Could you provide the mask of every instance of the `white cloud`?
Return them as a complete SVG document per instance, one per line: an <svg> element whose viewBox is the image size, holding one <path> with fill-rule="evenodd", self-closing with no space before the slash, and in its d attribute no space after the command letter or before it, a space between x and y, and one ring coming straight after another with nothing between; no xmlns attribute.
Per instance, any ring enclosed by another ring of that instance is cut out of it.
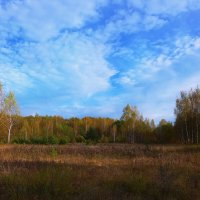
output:
<svg viewBox="0 0 200 200"><path fill-rule="evenodd" d="M199 56L200 42L200 38L198 37L193 38L189 36L184 36L182 37L177 39L173 48L172 47L170 52L166 51L168 53L161 53L158 55L154 56L150 55L151 56L143 57L139 62L139 63L134 66L130 69L125 72L122 72L117 80L117 82L125 86L138 84L139 83L146 81L154 80L156 75L161 71L171 71L172 75L174 73L172 68L173 64L177 62L184 57L188 55L195 56L197 53Z"/></svg>
<svg viewBox="0 0 200 200"><path fill-rule="evenodd" d="M7 58L3 60L10 63L8 69L14 73L14 68L17 65L21 65L15 70L19 74L26 72L26 76L28 76L30 80L38 81L54 90L60 88L63 92L71 95L84 96L89 96L101 91L107 90L110 86L109 78L115 74L115 70L113 70L107 61L106 58L108 52L106 46L86 36L74 33L69 35L67 34L53 41L42 43L27 43L18 45L18 54L16 55L11 54L10 59ZM0 77L6 76L7 70L3 69ZM23 85L24 87L28 87L28 85L24 84L23 81L18 83L18 86ZM21 61L22 64L13 62L14 58ZM16 75L12 78L15 79Z"/></svg>
<svg viewBox="0 0 200 200"><path fill-rule="evenodd" d="M133 85L144 82L145 81L149 81L154 79L156 74L161 70L165 70L171 65L172 61L170 57L162 54L158 56L153 58L149 57L146 58L146 57L141 60L140 63L135 66L127 71L120 74L120 76L117 80L117 82L125 86L128 85Z"/></svg>
<svg viewBox="0 0 200 200"><path fill-rule="evenodd" d="M183 12L187 10L187 0L176 0L170 1L164 0L151 0L147 2L146 3L146 12L147 12L151 14L169 14L174 15L178 13Z"/></svg>
<svg viewBox="0 0 200 200"><path fill-rule="evenodd" d="M28 76L27 75L27 74L22 71L18 70L17 68L13 68L13 66L4 63L0 63L0 82L2 82L4 86L7 90L13 90L19 94L23 93L24 92L24 88L32 87L32 83Z"/></svg>
<svg viewBox="0 0 200 200"><path fill-rule="evenodd" d="M163 26L167 21L156 16L148 15L146 16L145 16L144 20L143 24L144 22L144 29L148 31L149 30L153 29L154 28L159 28Z"/></svg>
<svg viewBox="0 0 200 200"><path fill-rule="evenodd" d="M95 37L105 42L117 40L118 36L123 33L128 34L136 33L141 31L147 31L158 28L162 27L167 21L157 16L147 15L143 15L140 13L135 11L129 10L119 10L115 16L104 26L97 30L89 32L89 34L95 35Z"/></svg>
<svg viewBox="0 0 200 200"><path fill-rule="evenodd" d="M86 2L82 0L68 1L61 0L53 1L42 0L44 1L31 0L19 1L11 1L11 2L4 7L0 7L0 76L0 80L6 84L9 89L14 89L18 95L23 93L24 98L28 92L29 96L33 95L33 97L36 101L30 99L24 104L25 108L34 110L40 101L41 105L46 104L41 102L41 99L49 98L49 104L55 101L64 104L80 99L86 99L95 94L101 92L108 90L111 86L110 79L116 72L106 59L111 48L103 42L96 41L93 36L86 36L86 34L78 29L83 27L89 21L97 20L99 16L98 9L106 4L107 0L90 0ZM70 29L72 30L65 30L62 34L58 33L63 29ZM71 29L77 29L75 32Z"/></svg>
<svg viewBox="0 0 200 200"><path fill-rule="evenodd" d="M106 4L106 0L86 0L88 1L80 0L75 0L71 1L61 0L52 1L46 0L38 1L40 0L24 0L20 1L16 0L17 1L12 1L5 7L0 8L1 23L5 22L17 26L17 30L22 29L21 35L23 33L31 39L39 41L44 41L56 36L62 29L73 28L79 28L83 26L88 21L95 20L98 16L98 8Z"/></svg>
<svg viewBox="0 0 200 200"><path fill-rule="evenodd" d="M125 1L129 7L125 9L119 9L115 11L116 14L112 17L107 24L98 30L92 31L89 33L97 36L95 37L103 41L116 40L120 34L124 33L129 34L145 31L149 31L153 29L157 29L160 28L168 22L168 18L165 16L174 16L187 11L200 9L200 0L175 0L171 1L165 0L147 0L149 1L141 0L133 0L121 1L115 0L113 2L121 5L125 5Z"/></svg>
<svg viewBox="0 0 200 200"><path fill-rule="evenodd" d="M115 38L117 36L122 33L130 33L134 32L138 30L139 23L141 22L141 18L140 14L136 12L128 13L124 12L122 16L119 18L115 19L115 17L109 22L107 23L105 27L103 27L103 37L107 39L107 40Z"/></svg>
<svg viewBox="0 0 200 200"><path fill-rule="evenodd" d="M165 80L161 80L157 81L155 85L153 87L149 87L149 89L143 97L143 98L139 104L141 108L141 109L145 114L147 116L151 118L154 118L157 122L161 119L166 119L172 121L175 119L174 111L175 105L175 99L179 97L180 91L187 91L191 89L191 88L195 88L200 81L200 71L196 71L198 72L194 72L186 77L182 78L178 73L176 79L174 79L174 77L169 76L167 81ZM181 60L180 59L179 64L180 64L185 61ZM194 66L190 65L191 70Z"/></svg>
<svg viewBox="0 0 200 200"><path fill-rule="evenodd" d="M176 40L175 43L175 48L174 55L177 59L178 58L183 55L188 54L194 54L196 50L198 50L200 47L200 37L196 37L192 38L192 37L188 35L189 36L185 36Z"/></svg>
<svg viewBox="0 0 200 200"><path fill-rule="evenodd" d="M147 0L149 1L143 0L127 0L129 4L130 5L134 7L142 10L146 12L146 14L153 15L171 15L173 16L178 14L182 12L185 12L191 10L195 10L200 8L200 1L198 0Z"/></svg>
<svg viewBox="0 0 200 200"><path fill-rule="evenodd" d="M137 97L137 102L134 98L130 103L138 105L140 109L145 115L145 117L154 118L158 122L162 118L173 121L175 117L173 112L175 107L175 99L179 96L179 92L182 90L186 91L197 86L200 82L200 61L199 56L200 54L199 37L194 37L186 36L175 40L174 46L168 54L162 54L156 57L150 57L144 58L140 64L135 66L131 69L125 72L123 72L117 82L128 88L129 93L136 95L139 93L141 95ZM138 87L138 85L143 85L143 89L139 92L134 89Z"/></svg>
<svg viewBox="0 0 200 200"><path fill-rule="evenodd" d="M142 9L144 6L144 1L142 0L127 0L129 6L132 6L136 8Z"/></svg>

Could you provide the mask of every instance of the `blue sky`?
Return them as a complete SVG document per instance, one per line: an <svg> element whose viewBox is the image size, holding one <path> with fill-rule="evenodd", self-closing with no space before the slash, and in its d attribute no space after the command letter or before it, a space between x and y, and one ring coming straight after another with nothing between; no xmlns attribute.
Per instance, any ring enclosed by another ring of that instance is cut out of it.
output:
<svg viewBox="0 0 200 200"><path fill-rule="evenodd" d="M187 90L198 85L200 81L200 0L86 0L0 0L0 79L7 90L14 90L23 115L29 115L37 113L44 115L60 115L66 117L76 116L80 117L87 116L95 116L120 118L123 107L128 103L137 106L145 117L153 118L157 121L163 118L170 120L174 119L173 111L175 106L175 100L178 96L180 90Z"/></svg>

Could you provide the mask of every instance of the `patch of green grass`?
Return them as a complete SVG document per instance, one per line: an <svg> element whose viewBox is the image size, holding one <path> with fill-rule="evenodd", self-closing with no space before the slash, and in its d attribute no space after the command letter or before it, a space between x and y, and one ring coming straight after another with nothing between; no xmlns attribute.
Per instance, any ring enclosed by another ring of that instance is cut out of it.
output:
<svg viewBox="0 0 200 200"><path fill-rule="evenodd" d="M58 152L57 152L56 148L52 148L51 152L50 153L50 154L52 158L56 158L58 156Z"/></svg>

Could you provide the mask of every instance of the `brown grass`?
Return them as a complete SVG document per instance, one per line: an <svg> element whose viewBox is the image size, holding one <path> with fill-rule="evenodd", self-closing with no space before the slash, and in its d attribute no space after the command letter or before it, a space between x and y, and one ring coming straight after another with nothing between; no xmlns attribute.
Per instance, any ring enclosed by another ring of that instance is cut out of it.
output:
<svg viewBox="0 0 200 200"><path fill-rule="evenodd" d="M194 146L170 145L166 146L156 145L149 146L141 145L110 144L108 145L93 145L89 146L85 145L46 146L38 145L0 145L0 199L84 199L117 199L196 199L200 199L200 146Z"/></svg>

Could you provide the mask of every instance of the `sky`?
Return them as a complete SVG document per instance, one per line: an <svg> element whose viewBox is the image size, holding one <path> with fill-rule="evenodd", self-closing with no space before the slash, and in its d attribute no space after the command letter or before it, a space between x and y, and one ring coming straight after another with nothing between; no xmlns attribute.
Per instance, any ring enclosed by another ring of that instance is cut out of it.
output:
<svg viewBox="0 0 200 200"><path fill-rule="evenodd" d="M41 115L60 115L66 118L74 116L79 117L87 116L120 118L124 105L129 104L137 106L143 117L154 118L156 122L163 118L173 121L174 115L175 101L181 90L188 90L200 84L200 0L86 0L0 0L0 80L7 91L14 90L22 115L33 115L37 113Z"/></svg>

